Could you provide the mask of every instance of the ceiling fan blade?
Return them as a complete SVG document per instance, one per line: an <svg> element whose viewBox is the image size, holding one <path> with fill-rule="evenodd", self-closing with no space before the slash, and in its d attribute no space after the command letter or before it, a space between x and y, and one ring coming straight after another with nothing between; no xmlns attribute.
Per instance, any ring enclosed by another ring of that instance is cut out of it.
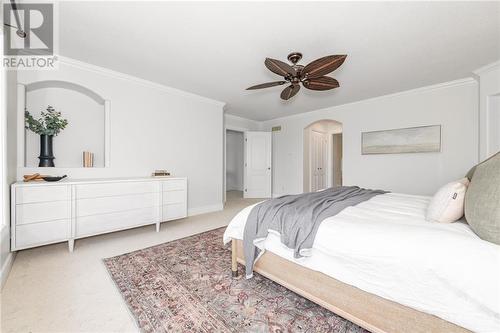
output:
<svg viewBox="0 0 500 333"><path fill-rule="evenodd" d="M275 82L270 82L256 85L246 88L246 90L252 90L266 88L275 86L282 85L286 83L286 81L277 81Z"/></svg>
<svg viewBox="0 0 500 333"><path fill-rule="evenodd" d="M286 100L287 100L296 95L300 89L300 85L298 84L292 84L284 89L280 95L281 99Z"/></svg>
<svg viewBox="0 0 500 333"><path fill-rule="evenodd" d="M336 88L340 86L338 81L336 79L326 76L320 76L322 77L307 79L303 81L302 82L305 88L312 90L328 90Z"/></svg>
<svg viewBox="0 0 500 333"><path fill-rule="evenodd" d="M281 61L275 59L267 58L266 57L265 64L265 65L268 69L274 73L284 77L289 76L294 76L297 74L296 73L295 69L291 66Z"/></svg>
<svg viewBox="0 0 500 333"><path fill-rule="evenodd" d="M310 63L303 68L302 72L302 76L306 78L316 78L327 74L333 71L342 65L348 55L329 55L331 56L326 56L318 59Z"/></svg>

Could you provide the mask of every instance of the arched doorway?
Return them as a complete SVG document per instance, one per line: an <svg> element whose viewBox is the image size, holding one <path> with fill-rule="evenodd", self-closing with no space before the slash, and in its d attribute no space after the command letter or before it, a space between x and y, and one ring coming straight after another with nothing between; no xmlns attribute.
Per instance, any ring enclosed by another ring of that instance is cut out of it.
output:
<svg viewBox="0 0 500 333"><path fill-rule="evenodd" d="M308 192L317 191L329 187L342 185L342 123L334 120L323 119L313 122L304 128L303 171L303 191Z"/></svg>

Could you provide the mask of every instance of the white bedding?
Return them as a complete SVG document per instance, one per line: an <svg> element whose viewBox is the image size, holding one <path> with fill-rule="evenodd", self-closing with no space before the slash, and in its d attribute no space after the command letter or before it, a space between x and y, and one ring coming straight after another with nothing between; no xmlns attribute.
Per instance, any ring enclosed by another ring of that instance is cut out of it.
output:
<svg viewBox="0 0 500 333"><path fill-rule="evenodd" d="M356 206L347 208L337 215L324 220L318 231L310 257L294 259L292 250L281 244L279 235L271 233L260 247L282 257L369 292L424 312L432 314L473 331L500 333L500 246L479 239L465 223L460 222L448 224L432 223L425 220L425 213L430 197L389 193L377 196ZM229 224L224 234L224 243L229 242L231 238L242 239L245 222L253 205L242 210Z"/></svg>

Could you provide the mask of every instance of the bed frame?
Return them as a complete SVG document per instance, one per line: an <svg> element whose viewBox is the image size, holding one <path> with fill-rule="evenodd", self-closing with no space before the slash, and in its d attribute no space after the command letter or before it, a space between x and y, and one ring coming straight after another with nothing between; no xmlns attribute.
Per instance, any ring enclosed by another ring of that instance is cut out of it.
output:
<svg viewBox="0 0 500 333"><path fill-rule="evenodd" d="M421 312L375 295L339 281L322 273L304 267L276 255L267 250L255 264L254 271L356 324L374 333L399 333L403 332L422 333L442 333L447 332L459 333L471 332L464 328L435 316ZM238 277L237 267L238 263L245 265L242 242L241 240L232 239L232 277Z"/></svg>

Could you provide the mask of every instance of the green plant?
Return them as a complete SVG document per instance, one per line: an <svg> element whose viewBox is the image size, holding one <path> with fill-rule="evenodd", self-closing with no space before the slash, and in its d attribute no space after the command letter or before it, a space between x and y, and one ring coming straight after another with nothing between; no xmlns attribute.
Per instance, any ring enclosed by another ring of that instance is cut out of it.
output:
<svg viewBox="0 0 500 333"><path fill-rule="evenodd" d="M46 110L41 112L41 116L39 119L35 119L29 112L30 111L25 110L25 128L30 130L37 134L42 135L49 135L56 136L67 126L68 122L67 120L61 117L61 112L56 111L53 107L49 105Z"/></svg>

